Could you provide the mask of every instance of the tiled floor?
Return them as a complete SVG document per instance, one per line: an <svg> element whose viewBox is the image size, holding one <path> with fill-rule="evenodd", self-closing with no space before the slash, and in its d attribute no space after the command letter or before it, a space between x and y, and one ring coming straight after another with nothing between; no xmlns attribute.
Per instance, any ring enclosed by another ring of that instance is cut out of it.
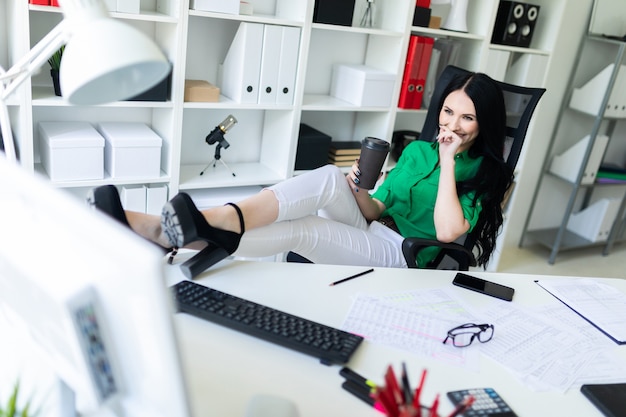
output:
<svg viewBox="0 0 626 417"><path fill-rule="evenodd" d="M622 242L614 245L613 249L607 257L602 255L603 246L559 252L553 265L548 264L549 250L542 246L530 246L512 249L502 254L497 272L503 272L529 274L572 276L599 277L626 278L626 243Z"/></svg>

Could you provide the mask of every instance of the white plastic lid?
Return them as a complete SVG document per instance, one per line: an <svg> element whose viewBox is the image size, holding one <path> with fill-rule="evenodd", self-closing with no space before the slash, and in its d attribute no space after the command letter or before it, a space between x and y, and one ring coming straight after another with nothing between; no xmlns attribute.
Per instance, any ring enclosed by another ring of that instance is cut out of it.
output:
<svg viewBox="0 0 626 417"><path fill-rule="evenodd" d="M154 132L150 127L143 123L135 122L107 122L99 124L99 131L113 147L160 147L162 144L162 138Z"/></svg>
<svg viewBox="0 0 626 417"><path fill-rule="evenodd" d="M69 122L54 121L50 122L39 122L39 130L41 137L50 148L67 148L90 147L104 147L104 139L90 123L86 122Z"/></svg>

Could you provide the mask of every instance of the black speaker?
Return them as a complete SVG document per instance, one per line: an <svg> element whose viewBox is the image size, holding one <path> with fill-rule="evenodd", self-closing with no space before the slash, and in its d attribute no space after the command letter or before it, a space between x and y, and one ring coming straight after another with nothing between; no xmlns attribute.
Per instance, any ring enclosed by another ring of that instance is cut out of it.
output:
<svg viewBox="0 0 626 417"><path fill-rule="evenodd" d="M531 42L540 7L536 5L512 1L501 0L498 9L491 42L497 44L524 47L529 47Z"/></svg>

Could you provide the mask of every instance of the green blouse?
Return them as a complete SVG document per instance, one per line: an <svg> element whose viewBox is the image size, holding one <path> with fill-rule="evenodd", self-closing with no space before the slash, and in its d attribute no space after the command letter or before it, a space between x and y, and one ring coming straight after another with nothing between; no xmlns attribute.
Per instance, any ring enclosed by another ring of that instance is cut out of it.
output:
<svg viewBox="0 0 626 417"><path fill-rule="evenodd" d="M392 216L402 236L423 238L436 239L436 232L434 222L434 210L438 187L440 174L438 143L417 140L411 143L404 149L395 168L390 172L381 186L371 195L385 204L386 209L381 216ZM462 181L475 175L483 158L471 158L466 151L456 155L455 176L457 181ZM471 192L459 197L465 217L469 223L471 232L477 221L481 210L480 202L475 206L472 201L475 193ZM422 250L417 259L419 267L424 266L438 254L440 248L433 247Z"/></svg>

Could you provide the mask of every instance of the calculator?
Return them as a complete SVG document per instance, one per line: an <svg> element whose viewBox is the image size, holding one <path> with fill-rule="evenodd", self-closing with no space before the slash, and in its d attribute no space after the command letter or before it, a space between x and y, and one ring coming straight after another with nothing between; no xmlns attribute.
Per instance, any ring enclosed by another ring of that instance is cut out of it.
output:
<svg viewBox="0 0 626 417"><path fill-rule="evenodd" d="M447 395L455 406L462 402L465 397L472 395L475 399L472 405L469 409L460 414L464 417L518 417L493 388L477 388L471 389L448 392Z"/></svg>

